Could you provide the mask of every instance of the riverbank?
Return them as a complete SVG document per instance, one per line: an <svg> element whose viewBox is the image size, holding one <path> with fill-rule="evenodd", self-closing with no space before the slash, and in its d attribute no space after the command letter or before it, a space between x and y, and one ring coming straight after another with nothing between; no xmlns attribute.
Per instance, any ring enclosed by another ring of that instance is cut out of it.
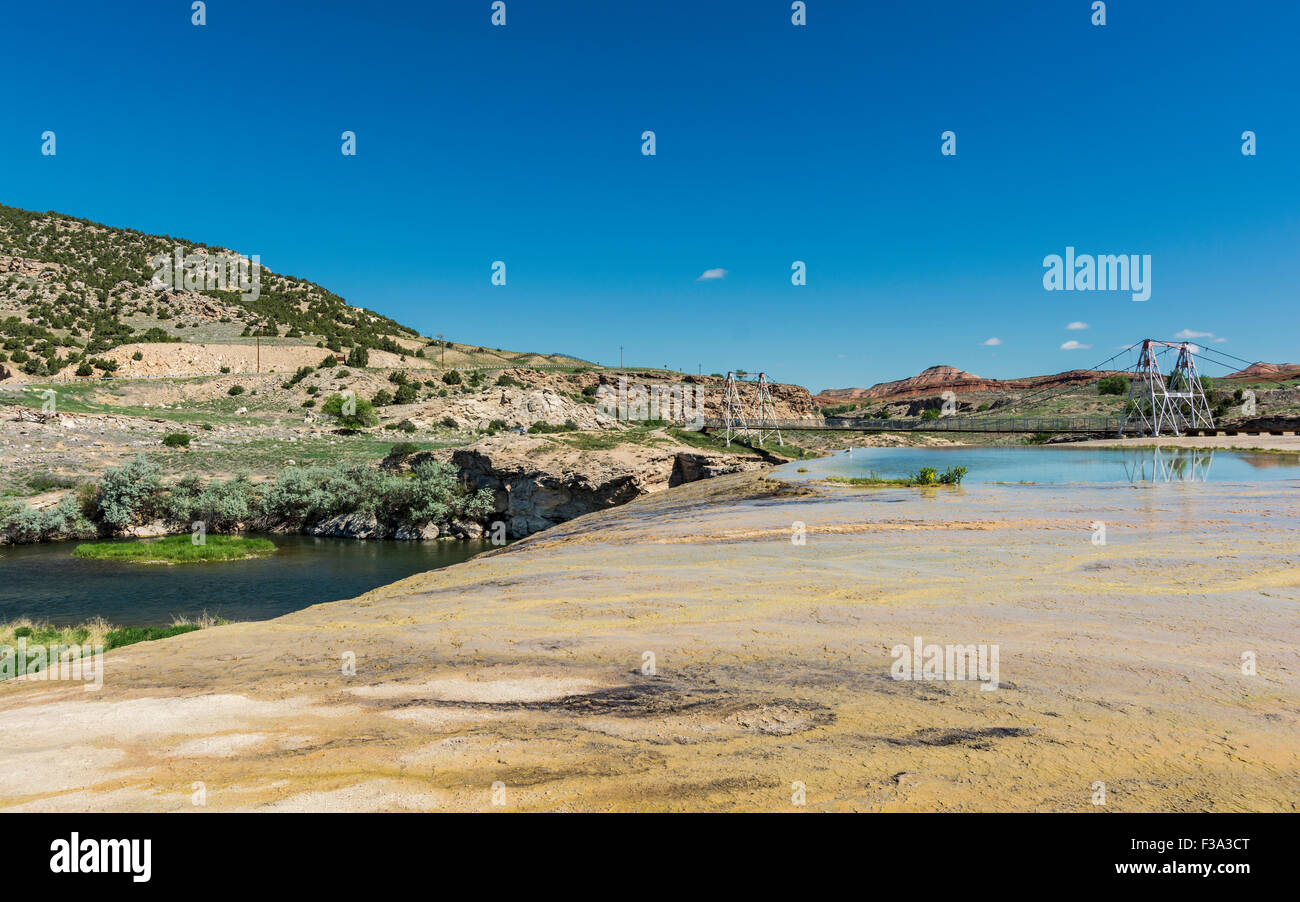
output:
<svg viewBox="0 0 1300 902"><path fill-rule="evenodd" d="M741 474L691 484L569 522L470 561L267 622L226 626L113 652L99 693L54 683L0 686L0 806L20 810L192 810L193 781L205 782L207 808L224 810L493 810L493 784L509 810L1096 810L1100 783L1108 811L1294 810L1299 767L1300 651L1297 623L1300 503L1293 492L1257 485L979 486L940 491L837 492ZM999 648L998 689L982 691L980 681L893 680L891 649L921 640ZM1098 521L1106 526L1106 544L1093 544Z"/></svg>
<svg viewBox="0 0 1300 902"><path fill-rule="evenodd" d="M1240 433L1236 435L1138 437L1119 440L1113 438L1089 440L1070 444L1075 447L1086 447L1127 448L1138 447L1203 448L1294 453L1300 453L1300 435L1272 435L1265 433L1254 435Z"/></svg>

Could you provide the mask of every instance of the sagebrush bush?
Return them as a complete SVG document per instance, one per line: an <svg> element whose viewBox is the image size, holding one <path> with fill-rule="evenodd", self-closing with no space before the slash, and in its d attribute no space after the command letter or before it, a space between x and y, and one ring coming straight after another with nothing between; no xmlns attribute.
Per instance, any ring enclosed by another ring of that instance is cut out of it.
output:
<svg viewBox="0 0 1300 902"><path fill-rule="evenodd" d="M53 507L38 509L26 505L10 507L6 510L0 510L0 528L16 543L32 543L60 537L83 538L94 536L96 532L94 524L82 514L76 495L69 494Z"/></svg>
<svg viewBox="0 0 1300 902"><path fill-rule="evenodd" d="M398 522L417 525L462 518L477 519L485 516L494 509L494 494L488 489L466 490L458 480L455 467L437 461L427 460L414 465L409 479L397 479L386 499L386 509L395 515Z"/></svg>
<svg viewBox="0 0 1300 902"><path fill-rule="evenodd" d="M240 473L228 481L205 484L201 478L191 473L184 476L169 488L162 506L168 519L185 526L198 521L205 523L207 530L218 531L234 528L260 514L260 499L246 473Z"/></svg>
<svg viewBox="0 0 1300 902"><path fill-rule="evenodd" d="M422 461L403 475L361 464L339 464L331 466L287 467L261 492L243 472L226 481L205 482L200 476L188 473L169 486L163 486L156 467L140 456L106 472L97 488L84 486L64 497L56 506L42 510L11 503L0 504L0 529L16 543L37 542L59 537L84 538L97 535L96 521L117 530L158 517L183 530L200 521L214 534L252 526L301 528L332 517L353 514L369 515L390 526L420 526L457 519L480 520L494 510L494 495L489 489L469 490L460 483L454 465L431 460Z"/></svg>
<svg viewBox="0 0 1300 902"><path fill-rule="evenodd" d="M288 468L281 472L262 497L262 514L268 521L298 526L337 516L358 513L372 515L381 520L398 525L422 525L454 518L477 519L491 512L494 506L492 491L485 489L470 491L461 486L453 466L436 461L421 461L406 475L391 474L361 464Z"/></svg>
<svg viewBox="0 0 1300 902"><path fill-rule="evenodd" d="M96 500L98 519L110 526L119 529L125 528L138 519L146 519L154 513L155 500L161 486L158 468L142 456L137 456L120 467L107 470L100 482Z"/></svg>

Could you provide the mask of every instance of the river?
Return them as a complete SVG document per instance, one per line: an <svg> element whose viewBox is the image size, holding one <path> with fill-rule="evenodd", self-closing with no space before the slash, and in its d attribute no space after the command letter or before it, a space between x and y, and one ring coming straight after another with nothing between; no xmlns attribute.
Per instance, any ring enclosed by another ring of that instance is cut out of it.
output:
<svg viewBox="0 0 1300 902"><path fill-rule="evenodd" d="M291 535L270 535L277 546L276 554L261 558L228 562L167 565L83 560L72 556L76 541L0 547L0 623L25 617L59 626L74 625L99 616L115 626L168 625L175 616L213 615L239 621L268 619L315 604L350 598L414 574L450 566L493 546L485 542L443 541L420 542L370 541Z"/></svg>

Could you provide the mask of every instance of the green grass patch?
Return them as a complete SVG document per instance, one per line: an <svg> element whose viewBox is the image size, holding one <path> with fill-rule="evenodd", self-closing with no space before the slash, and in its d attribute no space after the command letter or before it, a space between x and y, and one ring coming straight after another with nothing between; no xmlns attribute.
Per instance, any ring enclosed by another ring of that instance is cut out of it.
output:
<svg viewBox="0 0 1300 902"><path fill-rule="evenodd" d="M193 402L182 408L149 407L115 401L131 386L129 381L103 382L99 380L89 380L83 383L28 384L22 392L11 390L0 392L0 407L17 406L40 409L44 403L46 390L54 390L56 409L61 413L73 414L80 413L105 414L163 419L182 425L197 426L247 422L248 416L237 416L234 411L241 406L248 407L251 413L259 412L258 405L244 396ZM197 385L210 376L168 379L169 384Z"/></svg>
<svg viewBox="0 0 1300 902"><path fill-rule="evenodd" d="M227 623L224 619L209 616L205 613L196 619L176 618L170 626L132 627L116 627L99 618L74 626L59 627L25 618L0 624L0 647L6 648L5 655L17 654L19 640L25 640L28 652L24 670L28 673L40 672L49 661L35 651L34 646L43 646L47 651L56 645L66 650L60 657L63 661L77 656L84 646L101 647L106 651L141 642L161 639ZM0 670L10 674L17 673L15 662L9 661Z"/></svg>
<svg viewBox="0 0 1300 902"><path fill-rule="evenodd" d="M268 555L275 552L276 546L269 539L232 536L207 535L203 545L195 545L189 534L158 539L129 542L103 542L78 545L73 552L73 556L86 559L150 563L186 563L228 561Z"/></svg>
<svg viewBox="0 0 1300 902"><path fill-rule="evenodd" d="M849 477L831 476L826 478L827 482L831 483L856 486L880 486L909 487L916 484L909 478L896 478L871 475L866 477Z"/></svg>
<svg viewBox="0 0 1300 902"><path fill-rule="evenodd" d="M140 642L162 639L198 630L201 626L194 624L184 624L165 627L127 627L114 629L106 632L104 646L106 651Z"/></svg>
<svg viewBox="0 0 1300 902"><path fill-rule="evenodd" d="M107 633L113 628L102 620L91 621L75 627L55 627L48 624L23 619L14 622L0 625L0 646L16 646L18 639L26 639L28 645L56 645L104 644Z"/></svg>
<svg viewBox="0 0 1300 902"><path fill-rule="evenodd" d="M599 450L609 450L625 444L645 444L644 434L638 435L634 434L634 429L626 432L613 431L576 433L562 438L551 439L555 442L578 450L592 451Z"/></svg>
<svg viewBox="0 0 1300 902"><path fill-rule="evenodd" d="M827 477L825 481L831 483L859 486L877 486L912 487L942 485L959 485L967 472L966 467L949 467L941 474L934 468L923 468L917 473L911 474L907 477L884 477L873 472L864 477L843 477L835 476Z"/></svg>
<svg viewBox="0 0 1300 902"><path fill-rule="evenodd" d="M669 435L680 442L702 450L745 455L754 455L752 449L735 441L728 447L723 439L715 435L673 427L666 430Z"/></svg>

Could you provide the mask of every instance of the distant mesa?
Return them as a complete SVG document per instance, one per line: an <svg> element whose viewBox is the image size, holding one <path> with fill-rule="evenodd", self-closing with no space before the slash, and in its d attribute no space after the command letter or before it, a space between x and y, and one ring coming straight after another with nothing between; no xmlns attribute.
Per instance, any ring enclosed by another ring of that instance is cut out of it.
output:
<svg viewBox="0 0 1300 902"><path fill-rule="evenodd" d="M1072 370L1050 375L1033 376L1009 380L983 378L952 366L935 365L914 376L899 380L879 383L868 388L827 389L814 396L813 400L820 408L856 402L877 401L893 402L938 395L949 390L955 394L991 391L1011 391L1057 387L1072 384L1087 384L1108 375L1122 371ZM1281 382L1300 377L1300 364L1257 362L1228 375L1203 374L1227 380L1268 380Z"/></svg>
<svg viewBox="0 0 1300 902"><path fill-rule="evenodd" d="M958 394L970 392L1020 390L1089 383L1110 373L1112 371L1073 370L1051 375L1027 377L1013 380L1003 380L983 378L952 366L938 365L927 368L915 376L895 381L879 383L869 388L828 389L813 397L818 406L840 405L849 402L871 400L893 401L938 394L948 391Z"/></svg>
<svg viewBox="0 0 1300 902"><path fill-rule="evenodd" d="M1278 363L1256 362L1231 374L1225 378L1236 379L1265 379L1282 381L1300 376L1300 364L1290 363Z"/></svg>

